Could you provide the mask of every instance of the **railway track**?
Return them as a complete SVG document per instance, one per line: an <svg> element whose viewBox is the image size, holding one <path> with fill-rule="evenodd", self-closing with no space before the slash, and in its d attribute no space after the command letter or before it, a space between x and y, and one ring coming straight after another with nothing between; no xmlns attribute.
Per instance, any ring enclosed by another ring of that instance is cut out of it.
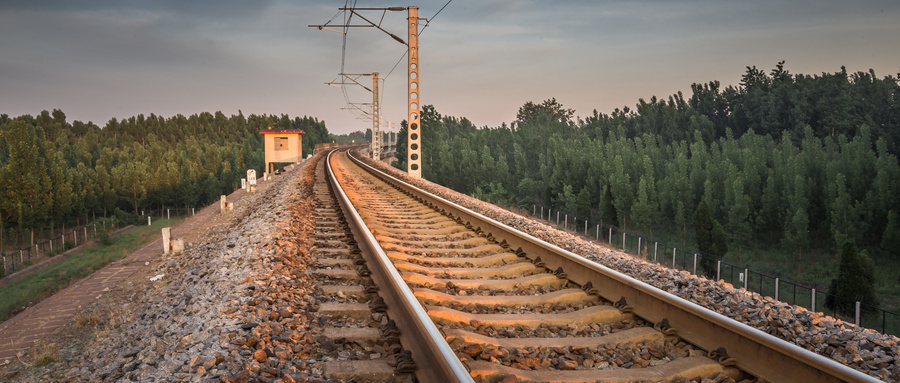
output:
<svg viewBox="0 0 900 383"><path fill-rule="evenodd" d="M430 194L368 167L344 152L328 156L328 178L337 201L325 221L346 222L349 227L340 229L330 243L351 243L333 258L322 262L343 271L358 266L379 288L379 298L372 298L376 288L359 286L359 301L377 302L399 331L399 340L410 353L392 346L394 369L407 374L415 364L419 381L552 381L559 382L620 381L686 381L698 378L713 381L866 381L872 378L654 288ZM323 188L317 185L317 197L325 198ZM338 204L346 219L339 217Z"/></svg>

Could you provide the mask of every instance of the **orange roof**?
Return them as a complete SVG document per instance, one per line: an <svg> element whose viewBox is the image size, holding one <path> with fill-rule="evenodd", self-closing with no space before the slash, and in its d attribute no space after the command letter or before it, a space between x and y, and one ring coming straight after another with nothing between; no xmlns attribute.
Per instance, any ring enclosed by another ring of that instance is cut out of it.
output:
<svg viewBox="0 0 900 383"><path fill-rule="evenodd" d="M262 130L258 132L261 134L305 134L305 130L293 129L266 129L268 130Z"/></svg>

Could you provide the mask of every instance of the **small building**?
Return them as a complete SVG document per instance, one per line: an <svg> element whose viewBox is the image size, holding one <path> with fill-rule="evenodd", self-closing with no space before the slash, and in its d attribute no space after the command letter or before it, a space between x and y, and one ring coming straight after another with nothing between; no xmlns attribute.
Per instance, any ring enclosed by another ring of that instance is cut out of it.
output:
<svg viewBox="0 0 900 383"><path fill-rule="evenodd" d="M258 132L264 135L265 157L266 171L270 173L274 171L274 163L294 163L302 161L302 136L306 131L295 129L268 129Z"/></svg>

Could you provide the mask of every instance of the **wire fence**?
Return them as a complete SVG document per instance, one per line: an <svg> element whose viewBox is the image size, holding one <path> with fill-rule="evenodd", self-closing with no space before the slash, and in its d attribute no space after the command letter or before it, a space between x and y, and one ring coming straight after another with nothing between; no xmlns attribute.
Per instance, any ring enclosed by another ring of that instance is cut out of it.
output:
<svg viewBox="0 0 900 383"><path fill-rule="evenodd" d="M811 287L787 280L780 277L752 270L747 266L743 266L719 260L713 263L715 269L704 270L702 266L702 255L696 250L677 246L658 239L651 239L633 231L626 231L617 227L591 221L568 213L560 209L555 209L533 204L532 216L564 230L575 232L581 236L597 242L602 242L643 259L671 268L688 271L693 274L716 280L723 280L737 288L741 288L816 312L821 312L846 321L887 334L900 335L900 313L894 312L860 302L858 297L838 297L821 290L815 284ZM835 302L841 302L846 306L854 307L852 316L841 313L835 308L827 308L826 303L830 299Z"/></svg>
<svg viewBox="0 0 900 383"><path fill-rule="evenodd" d="M0 278L29 266L38 260L57 255L87 242L95 239L99 236L128 225L123 220L113 219L98 219L90 223L62 230L56 235L49 238L43 238L23 247L14 245L12 249L6 249L0 252ZM146 219L147 225L151 224L154 218L158 219L187 216L195 214L195 208L189 207L182 207L178 208L161 208L141 211L140 220L142 224Z"/></svg>

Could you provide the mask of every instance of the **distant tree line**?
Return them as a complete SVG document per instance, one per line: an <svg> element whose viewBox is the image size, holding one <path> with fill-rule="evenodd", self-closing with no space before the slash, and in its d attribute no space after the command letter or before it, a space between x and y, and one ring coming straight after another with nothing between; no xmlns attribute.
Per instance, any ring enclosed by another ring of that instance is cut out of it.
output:
<svg viewBox="0 0 900 383"><path fill-rule="evenodd" d="M221 112L196 114L186 117L180 114L170 118L140 115L121 120L112 119L102 128L90 123L68 122L60 109L34 116L26 115L13 118L0 114L0 228L13 228L19 232L35 229L53 229L61 226L81 223L98 216L108 216L117 212L134 213L167 207L198 207L210 203L239 186L248 169L264 170L264 150L262 137L257 131L268 129L304 129L303 153L312 153L313 144L330 139L325 123L314 118L267 115L251 115L246 117L241 113L227 117Z"/></svg>
<svg viewBox="0 0 900 383"><path fill-rule="evenodd" d="M723 226L730 252L739 253L759 244L781 246L799 258L812 247L835 249L849 240L867 249L883 249L897 255L900 242L900 168L897 157L900 146L900 88L896 77L877 78L873 72L849 74L845 71L812 76L788 74L781 62L769 74L749 66L739 85L720 89L720 83L694 84L689 99L678 93L665 100L640 100L635 111L627 108L606 114L596 112L581 120L554 99L522 105L512 126L476 128L468 119L440 115L430 104L422 108L423 177L462 192L487 200L530 207L532 203L550 204L575 214L651 235L661 229L687 240L694 236L695 215L701 201L706 200L705 214ZM398 135L398 158L406 159L406 124ZM403 161L394 164L405 170Z"/></svg>

